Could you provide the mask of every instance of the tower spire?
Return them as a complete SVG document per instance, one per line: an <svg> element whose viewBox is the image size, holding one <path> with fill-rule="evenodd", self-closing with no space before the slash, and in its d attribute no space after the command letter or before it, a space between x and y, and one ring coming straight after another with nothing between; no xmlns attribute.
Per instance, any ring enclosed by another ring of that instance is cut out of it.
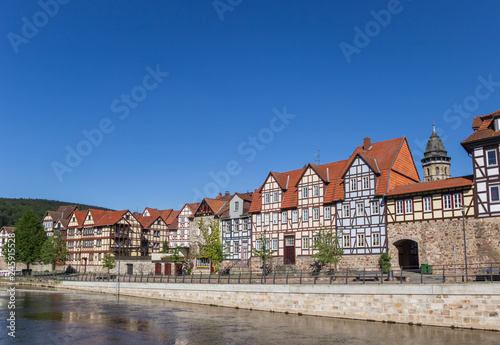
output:
<svg viewBox="0 0 500 345"><path fill-rule="evenodd" d="M447 154L447 152L440 137L437 135L435 127L435 122L433 122L433 131L427 143L427 146L424 154L424 158L421 160L424 171L424 181L429 181L446 179L451 177L450 168L451 164L450 163L451 158Z"/></svg>

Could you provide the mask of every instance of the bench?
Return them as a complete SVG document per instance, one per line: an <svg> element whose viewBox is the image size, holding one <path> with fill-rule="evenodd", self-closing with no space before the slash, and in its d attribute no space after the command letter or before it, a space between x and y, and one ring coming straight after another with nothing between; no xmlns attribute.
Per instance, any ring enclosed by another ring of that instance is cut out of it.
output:
<svg viewBox="0 0 500 345"><path fill-rule="evenodd" d="M356 272L356 275L353 281L379 281L381 277L380 272L374 272L367 271L363 272Z"/></svg>

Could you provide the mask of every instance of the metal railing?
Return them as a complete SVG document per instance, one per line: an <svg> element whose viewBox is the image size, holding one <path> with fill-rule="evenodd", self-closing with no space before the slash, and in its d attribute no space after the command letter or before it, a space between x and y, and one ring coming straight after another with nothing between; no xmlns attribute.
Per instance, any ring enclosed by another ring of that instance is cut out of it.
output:
<svg viewBox="0 0 500 345"><path fill-rule="evenodd" d="M58 279L68 281L77 281L98 282L107 281L155 283L211 284L338 284L433 284L456 283L491 283L500 281L500 263L468 265L468 275L463 267L432 266L409 268L384 272L377 268L335 270L330 275L329 271L316 273L310 270L300 270L284 273L279 273L275 270L267 275L253 272L230 274L223 274L219 272L214 274L202 273L175 275L165 275L143 274L125 275L92 273L56 274L52 273L34 272L32 276L44 279Z"/></svg>

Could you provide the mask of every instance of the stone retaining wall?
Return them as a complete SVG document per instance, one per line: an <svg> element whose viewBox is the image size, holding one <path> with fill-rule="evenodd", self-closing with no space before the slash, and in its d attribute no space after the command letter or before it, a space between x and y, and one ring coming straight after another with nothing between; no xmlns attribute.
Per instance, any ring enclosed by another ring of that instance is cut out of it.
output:
<svg viewBox="0 0 500 345"><path fill-rule="evenodd" d="M413 285L361 285L357 286L305 285L236 285L190 284L128 283L120 282L120 293L124 295L220 306L242 308L267 311L299 313L319 316L403 323L496 330L500 332L500 285L495 283L473 284ZM64 281L61 285L66 288L105 293L115 293L117 283Z"/></svg>

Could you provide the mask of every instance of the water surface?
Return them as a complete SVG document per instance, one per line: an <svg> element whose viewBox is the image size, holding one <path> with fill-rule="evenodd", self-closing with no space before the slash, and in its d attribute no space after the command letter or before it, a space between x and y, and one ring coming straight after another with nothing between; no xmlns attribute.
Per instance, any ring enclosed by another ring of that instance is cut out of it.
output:
<svg viewBox="0 0 500 345"><path fill-rule="evenodd" d="M0 296L2 328L0 334L0 343L25 344L181 344L313 344L380 345L395 344L410 345L461 344L500 344L500 333L495 332L379 323L295 315L206 306L183 303L124 297L117 302L114 296L94 293L46 291L40 290L16 290L16 338L7 337L6 320L8 314L6 289L2 286Z"/></svg>

